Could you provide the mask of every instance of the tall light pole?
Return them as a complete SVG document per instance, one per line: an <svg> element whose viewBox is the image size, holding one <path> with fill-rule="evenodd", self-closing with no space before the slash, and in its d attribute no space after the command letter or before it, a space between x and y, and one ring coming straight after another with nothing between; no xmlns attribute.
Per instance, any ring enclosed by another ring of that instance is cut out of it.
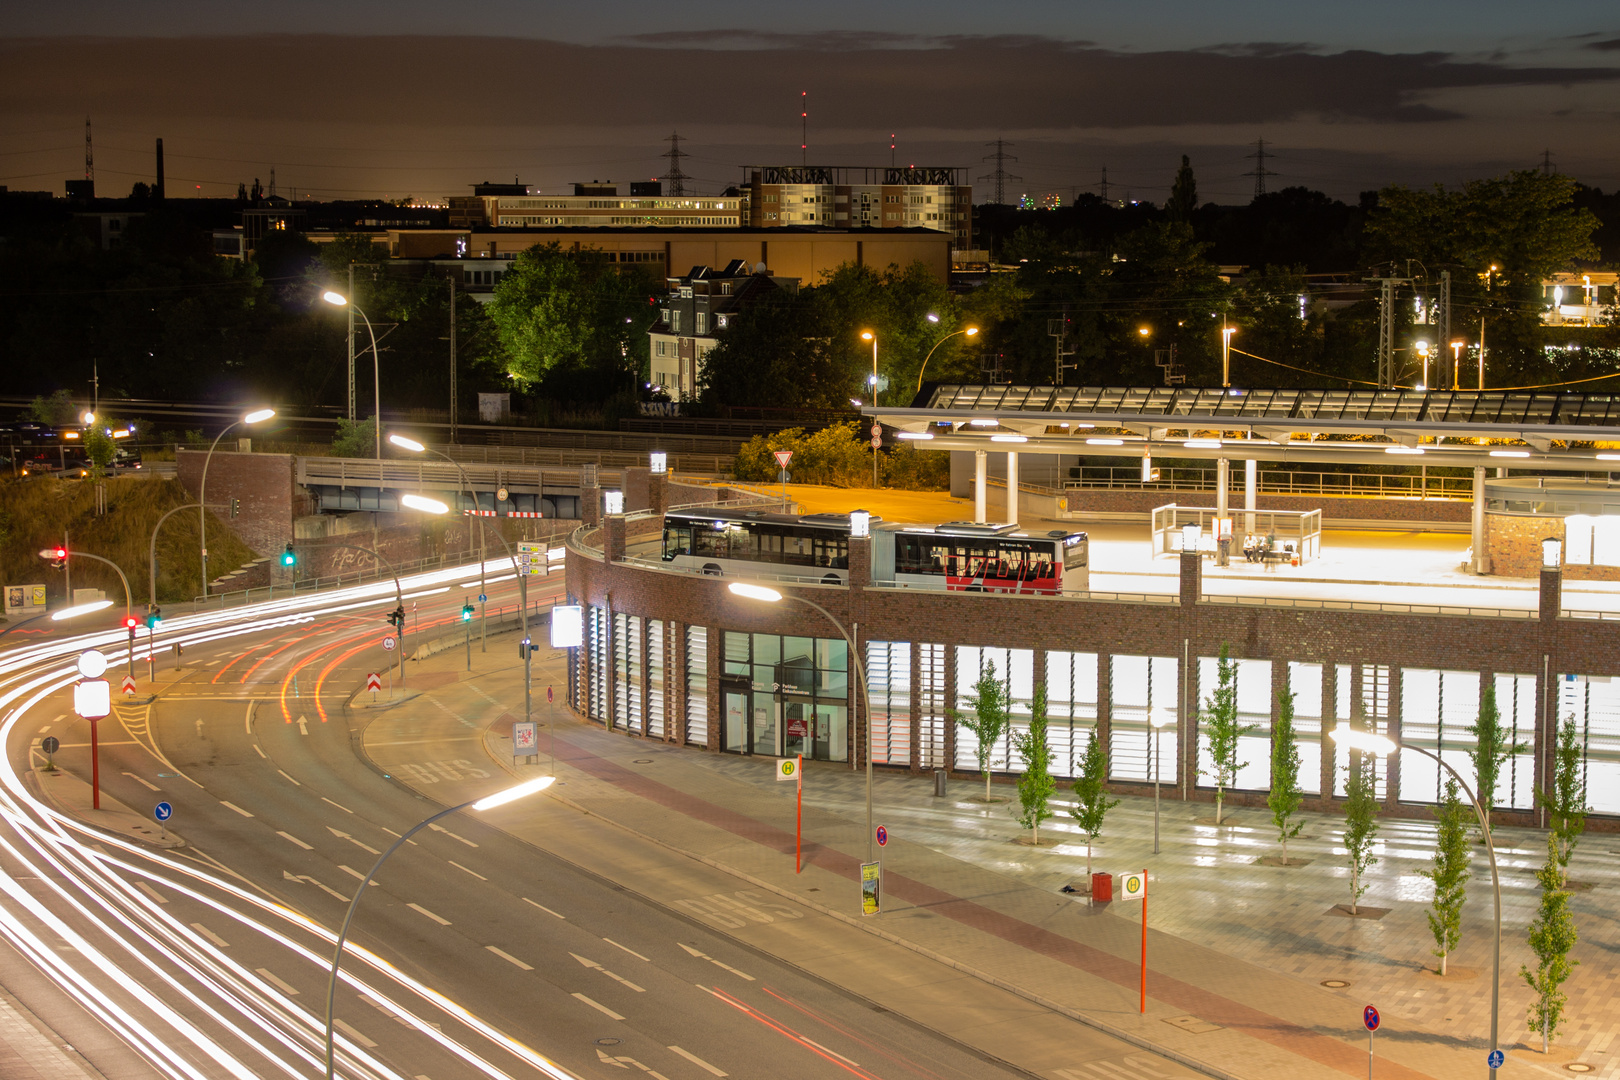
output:
<svg viewBox="0 0 1620 1080"><path fill-rule="evenodd" d="M1222 342L1223 388L1229 388L1231 384L1230 379L1230 344L1231 336L1236 332L1236 328L1225 324L1225 318L1223 314Z"/></svg>
<svg viewBox="0 0 1620 1080"><path fill-rule="evenodd" d="M334 1073L333 1042L335 987L349 928L358 905L374 877L388 858L414 835L442 818L470 808L482 812L545 790L554 782L554 776L542 776L518 784L480 799L470 801L442 810L418 823L401 836L379 857L358 887L349 905L339 932L329 973L325 1021L325 1077L332 1080Z"/></svg>
<svg viewBox="0 0 1620 1080"><path fill-rule="evenodd" d="M1353 728L1341 723L1329 733L1337 743L1349 748L1386 757L1403 749L1413 751L1438 763L1458 784L1467 796L1474 809L1486 846L1492 878L1495 922L1495 935L1493 945L1493 972L1491 1002L1491 1052L1496 1052L1498 1045L1498 1025L1501 960L1501 899L1499 873L1487 813L1465 780L1438 755L1420 747L1400 744L1388 738L1369 731Z"/></svg>
<svg viewBox="0 0 1620 1080"><path fill-rule="evenodd" d="M431 448L416 440L394 433L388 437L391 444L415 453L432 453L450 463L456 468L465 487L473 499L475 511L481 510L470 480L461 464L442 452ZM481 513L475 513L478 523L480 543L480 598L479 603L480 619L481 651L487 652L487 619L485 614L487 591L485 565L487 554L485 527Z"/></svg>
<svg viewBox="0 0 1620 1080"><path fill-rule="evenodd" d="M822 606L804 597L784 594L774 589L744 582L734 582L729 587L730 592L742 598L774 603L785 599L802 603L818 612L834 626L845 640L849 656L858 680L865 717L866 736L864 742L866 800L866 862L874 862L873 779L872 742L872 715L865 669L853 640L844 625Z"/></svg>
<svg viewBox="0 0 1620 1080"><path fill-rule="evenodd" d="M207 597L209 593L208 559L206 541L206 519L207 515L205 493L208 468L213 454L223 436L233 428L240 425L252 425L276 416L275 409L264 408L250 412L228 425L214 439L207 454L199 483L199 499L200 559L202 583L202 596Z"/></svg>
<svg viewBox="0 0 1620 1080"><path fill-rule="evenodd" d="M872 342L872 374L869 379L872 393L871 398L874 408L879 404L878 377L878 346L877 337L874 331L867 330L861 332L861 338ZM879 469L879 446L874 444L872 448L873 458L873 489L877 489L879 485L878 473Z"/></svg>
<svg viewBox="0 0 1620 1080"><path fill-rule="evenodd" d="M978 327L967 327L962 330L956 331L941 338L928 352L919 371L917 389L920 394L923 382L923 374L926 368L927 364L933 353L939 346L952 337L960 335L975 336L979 331Z"/></svg>
<svg viewBox="0 0 1620 1080"><path fill-rule="evenodd" d="M374 370L374 423L376 455L379 471L379 485L381 478L381 445L380 390L380 370L376 337L372 325L363 310L342 294L328 289L321 294L324 301L335 306L347 306L360 315L366 326L371 344L370 350L373 356Z"/></svg>
<svg viewBox="0 0 1620 1080"><path fill-rule="evenodd" d="M1451 389L1455 390L1460 389L1460 352L1465 346L1465 342L1460 340L1450 342L1450 346L1453 350L1454 354L1454 366L1453 379L1451 385Z"/></svg>
<svg viewBox="0 0 1620 1080"><path fill-rule="evenodd" d="M1485 390L1485 365L1486 349L1485 340L1486 314L1483 306L1481 311L1478 368L1478 390ZM1492 281L1494 274L1499 271L1499 265L1491 264L1485 274L1485 286L1488 294L1492 291Z"/></svg>

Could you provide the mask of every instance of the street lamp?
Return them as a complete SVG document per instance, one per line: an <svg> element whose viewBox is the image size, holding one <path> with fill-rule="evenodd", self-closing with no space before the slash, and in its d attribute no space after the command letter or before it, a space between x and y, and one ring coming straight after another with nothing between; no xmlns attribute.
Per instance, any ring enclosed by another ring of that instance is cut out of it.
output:
<svg viewBox="0 0 1620 1080"><path fill-rule="evenodd" d="M209 582L207 562L206 531L206 519L207 515L205 495L207 474L212 455L224 434L239 425L252 425L276 416L275 409L264 408L247 413L224 428L213 441L206 457L199 484L200 557L202 584L202 595L206 598L209 592Z"/></svg>
<svg viewBox="0 0 1620 1080"><path fill-rule="evenodd" d="M1237 328L1224 325L1223 318L1222 339L1223 377L1223 388L1230 388L1230 340Z"/></svg>
<svg viewBox="0 0 1620 1080"><path fill-rule="evenodd" d="M325 1023L325 1075L328 1080L334 1078L333 1041L335 986L349 928L358 905L383 863L416 833L445 817L470 808L482 812L545 790L554 782L554 776L547 775L522 782L478 800L473 800L442 810L420 822L397 839L376 861L357 889L349 905L338 935L329 975Z"/></svg>
<svg viewBox="0 0 1620 1080"><path fill-rule="evenodd" d="M921 391L923 380L923 373L932 354L939 346L952 337L960 335L975 336L979 331L978 327L968 327L942 337L928 352L919 371L918 391Z"/></svg>
<svg viewBox="0 0 1620 1080"><path fill-rule="evenodd" d="M1425 340L1419 340L1414 343L1417 352L1422 362L1422 378L1417 389L1421 391L1427 389L1429 378L1430 344Z"/></svg>
<svg viewBox="0 0 1620 1080"><path fill-rule="evenodd" d="M1460 389L1460 353L1465 345L1464 341L1458 340L1449 343L1454 353L1454 372L1452 386L1453 390Z"/></svg>
<svg viewBox="0 0 1620 1080"><path fill-rule="evenodd" d="M462 465L445 453L428 447L420 442L397 433L389 435L389 443L414 453L432 453L450 463L457 469L463 484L473 499L475 509L481 509L469 477ZM483 518L481 514L477 516L480 538L480 600L479 604L480 620L481 651L487 652L487 619L485 611L487 591L485 565L487 558L487 545ZM420 498L406 495L406 499Z"/></svg>
<svg viewBox="0 0 1620 1080"><path fill-rule="evenodd" d="M1152 711L1149 718L1153 736L1153 776L1155 800L1154 805L1154 834L1153 854L1159 854L1160 848L1159 830L1160 818L1160 738L1163 728L1175 723L1175 715L1169 710L1161 707Z"/></svg>
<svg viewBox="0 0 1620 1080"><path fill-rule="evenodd" d="M350 306L364 321L370 338L374 369L374 428L376 440L376 457L379 468L379 481L381 476L380 467L381 450L380 381L377 342L373 327L364 311L342 294L331 290L325 290L321 296L324 301L335 306ZM350 373L352 394L353 371L351 366Z"/></svg>
<svg viewBox="0 0 1620 1080"><path fill-rule="evenodd" d="M1498 1025L1501 947L1501 898L1498 868L1487 814L1465 780L1437 754L1410 744L1402 745L1384 736L1340 723L1329 734L1339 744L1351 749L1386 757L1401 749L1410 750L1435 761L1460 785L1473 807L1486 845L1492 878L1495 920L1495 936L1493 946L1493 973L1491 1003L1491 1050L1494 1054L1498 1045Z"/></svg>
<svg viewBox="0 0 1620 1080"><path fill-rule="evenodd" d="M861 339L872 341L872 373L870 380L872 399L874 408L879 405L878 373L878 344L875 332L867 330L861 332ZM875 442L872 448L873 458L873 489L877 489L879 485L879 445Z"/></svg>
<svg viewBox="0 0 1620 1080"><path fill-rule="evenodd" d="M838 630L845 640L849 656L858 680L865 717L866 735L864 745L866 796L866 862L874 862L873 851L874 833L873 804L872 715L865 671L857 649L844 625L822 606L804 597L784 594L774 589L744 582L734 582L728 586L731 594L748 599L774 603L787 599L807 605L822 615Z"/></svg>

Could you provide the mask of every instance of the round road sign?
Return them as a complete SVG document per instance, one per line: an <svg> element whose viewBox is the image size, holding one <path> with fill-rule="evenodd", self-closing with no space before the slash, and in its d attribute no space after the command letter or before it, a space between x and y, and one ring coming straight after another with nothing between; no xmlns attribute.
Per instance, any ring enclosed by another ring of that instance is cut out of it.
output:
<svg viewBox="0 0 1620 1080"><path fill-rule="evenodd" d="M164 822L172 817L173 810L172 805L165 801L157 804L154 811L155 819L160 822Z"/></svg>
<svg viewBox="0 0 1620 1080"><path fill-rule="evenodd" d="M59 741L55 736L46 736L41 742L41 750L48 755L52 755L59 750L60 746Z"/></svg>
<svg viewBox="0 0 1620 1080"><path fill-rule="evenodd" d="M549 703L553 703L553 688L549 685L546 690L547 702Z"/></svg>
<svg viewBox="0 0 1620 1080"><path fill-rule="evenodd" d="M880 435L874 435L871 439L871 444L873 448L881 448L882 444L882 439Z"/></svg>
<svg viewBox="0 0 1620 1080"><path fill-rule="evenodd" d="M487 603L487 594L480 593L477 598L479 603Z"/></svg>
<svg viewBox="0 0 1620 1080"><path fill-rule="evenodd" d="M509 494L508 489L503 486L498 488L496 494L498 500L503 502L508 501Z"/></svg>
<svg viewBox="0 0 1620 1080"><path fill-rule="evenodd" d="M876 829L876 842L880 847L886 845L888 838L888 833L885 826L879 825Z"/></svg>
<svg viewBox="0 0 1620 1080"><path fill-rule="evenodd" d="M1489 1068L1493 1070L1500 1068L1504 1064L1505 1058L1504 1053L1499 1049L1494 1049L1488 1055L1487 1060Z"/></svg>
<svg viewBox="0 0 1620 1080"><path fill-rule="evenodd" d="M1378 1010L1373 1006L1369 1005L1364 1008L1364 1025L1370 1031L1376 1031L1380 1024L1380 1016Z"/></svg>
<svg viewBox="0 0 1620 1080"><path fill-rule="evenodd" d="M392 636L386 636L382 641L382 645L385 650L393 650L396 646L396 638Z"/></svg>

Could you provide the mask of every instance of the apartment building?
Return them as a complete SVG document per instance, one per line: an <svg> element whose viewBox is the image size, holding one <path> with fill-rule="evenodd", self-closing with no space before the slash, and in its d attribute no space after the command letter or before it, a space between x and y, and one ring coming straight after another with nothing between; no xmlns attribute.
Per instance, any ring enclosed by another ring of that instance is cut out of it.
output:
<svg viewBox="0 0 1620 1080"><path fill-rule="evenodd" d="M549 228L572 227L657 228L736 228L746 224L741 214L741 195L702 196L692 195L663 195L660 181L631 182L625 195L614 182L574 183L572 195L531 195L525 185L475 185L474 196L451 198L450 219L453 228Z"/></svg>
<svg viewBox="0 0 1620 1080"><path fill-rule="evenodd" d="M748 223L757 229L784 226L816 226L838 228L925 228L949 234L955 251L971 249L972 191L963 169L945 167L745 166Z"/></svg>
<svg viewBox="0 0 1620 1080"><path fill-rule="evenodd" d="M706 265L693 266L689 274L667 278L668 292L660 308L660 319L649 329L651 381L655 390L665 393L672 402L693 400L706 355L717 346L720 334L727 329L730 319L746 306L778 290L797 292L801 279L772 275L763 262L750 266L744 259L734 259L718 270Z"/></svg>

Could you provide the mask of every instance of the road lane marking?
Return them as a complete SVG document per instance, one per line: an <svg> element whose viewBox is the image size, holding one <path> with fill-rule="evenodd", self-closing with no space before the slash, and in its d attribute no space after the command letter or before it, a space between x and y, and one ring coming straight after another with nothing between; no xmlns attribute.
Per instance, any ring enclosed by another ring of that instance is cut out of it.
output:
<svg viewBox="0 0 1620 1080"><path fill-rule="evenodd" d="M655 1080L669 1080L664 1075L631 1057L625 1056L614 1057L597 1048L598 1058L602 1063L628 1070L632 1065Z"/></svg>
<svg viewBox="0 0 1620 1080"><path fill-rule="evenodd" d="M486 877L472 870L453 860L448 860L449 864L458 868L482 881L488 881Z"/></svg>
<svg viewBox="0 0 1620 1080"><path fill-rule="evenodd" d="M534 970L532 966L528 964L495 946L491 945L486 947L486 949L496 955L508 961L523 970L528 971Z"/></svg>
<svg viewBox="0 0 1620 1080"><path fill-rule="evenodd" d="M278 830L276 834L305 850L313 850L313 846L308 844L300 839L285 831Z"/></svg>
<svg viewBox="0 0 1620 1080"><path fill-rule="evenodd" d="M575 992L571 996L609 1016L611 1018L618 1021L624 1021L626 1018L606 1006L599 1003L581 993Z"/></svg>
<svg viewBox="0 0 1620 1080"><path fill-rule="evenodd" d="M637 992L645 992L645 989L604 967L594 960L576 954L570 953L577 961L587 968L598 971Z"/></svg>
<svg viewBox="0 0 1620 1080"><path fill-rule="evenodd" d="M359 880L365 881L365 876L366 875L344 864L339 864L339 868ZM372 887L376 887L378 884L374 879L368 883Z"/></svg>
<svg viewBox="0 0 1620 1080"><path fill-rule="evenodd" d="M808 1037L800 1035L804 1042L817 1049L840 1060L857 1069L862 1068L858 1063L830 1049Z"/></svg>
<svg viewBox="0 0 1620 1080"><path fill-rule="evenodd" d="M339 1029L351 1039L368 1049L376 1048L378 1044L362 1034L356 1029L341 1019L334 1019L333 1026Z"/></svg>
<svg viewBox="0 0 1620 1080"><path fill-rule="evenodd" d="M169 902L168 898L164 897L148 884L144 882L138 881L134 885L143 892L156 903L165 904Z"/></svg>
<svg viewBox="0 0 1620 1080"><path fill-rule="evenodd" d="M450 921L445 919L417 904L410 902L407 906L421 914L444 926L451 925Z"/></svg>
<svg viewBox="0 0 1620 1080"><path fill-rule="evenodd" d="M670 1045L668 1049L717 1077L727 1077L727 1073L678 1046Z"/></svg>
<svg viewBox="0 0 1620 1080"><path fill-rule="evenodd" d="M366 851L374 855L381 855L380 851L365 844L351 835L347 833L330 826L328 826L328 831L332 833L335 837L347 840Z"/></svg>
<svg viewBox="0 0 1620 1080"><path fill-rule="evenodd" d="M266 754L258 744L254 743L253 747L261 758L268 759Z"/></svg>
<svg viewBox="0 0 1620 1080"><path fill-rule="evenodd" d="M740 970L723 963L684 943L679 943L681 948L694 957L703 959L748 981L756 981L754 977Z"/></svg>
<svg viewBox="0 0 1620 1080"><path fill-rule="evenodd" d="M341 902L347 903L351 901L351 898L331 888L309 875L294 875L288 871L283 870L283 880L304 882L313 885Z"/></svg>
<svg viewBox="0 0 1620 1080"><path fill-rule="evenodd" d="M478 844L462 837L441 826L434 824L429 827L433 830L444 834L465 844L470 847L477 848Z"/></svg>
<svg viewBox="0 0 1620 1080"><path fill-rule="evenodd" d="M121 774L132 779L154 792L162 792L161 788L152 784L136 774L129 772L124 772Z"/></svg>
<svg viewBox="0 0 1620 1080"><path fill-rule="evenodd" d="M328 803L333 806L346 813L353 814L353 811L330 799L323 796L320 800Z"/></svg>
<svg viewBox="0 0 1620 1080"><path fill-rule="evenodd" d="M228 943L208 929L201 922L195 922L190 924L193 929L217 946L222 947L229 947Z"/></svg>
<svg viewBox="0 0 1620 1080"><path fill-rule="evenodd" d="M524 897L524 901L537 908L560 919L565 919L566 917L559 913L531 899Z"/></svg>
<svg viewBox="0 0 1620 1080"><path fill-rule="evenodd" d="M230 809L245 817L252 818L256 815L239 807L228 801L221 800L221 805Z"/></svg>
<svg viewBox="0 0 1620 1080"><path fill-rule="evenodd" d="M302 784L283 770L278 768L277 771L286 779L291 782L296 786L302 786Z"/></svg>
<svg viewBox="0 0 1620 1080"><path fill-rule="evenodd" d="M285 994L296 996L299 991L276 976L267 969L262 967L256 969L256 973Z"/></svg>
<svg viewBox="0 0 1620 1080"><path fill-rule="evenodd" d="M604 937L603 940L607 943L616 947L646 962L650 962L650 959L639 953L613 940Z"/></svg>

